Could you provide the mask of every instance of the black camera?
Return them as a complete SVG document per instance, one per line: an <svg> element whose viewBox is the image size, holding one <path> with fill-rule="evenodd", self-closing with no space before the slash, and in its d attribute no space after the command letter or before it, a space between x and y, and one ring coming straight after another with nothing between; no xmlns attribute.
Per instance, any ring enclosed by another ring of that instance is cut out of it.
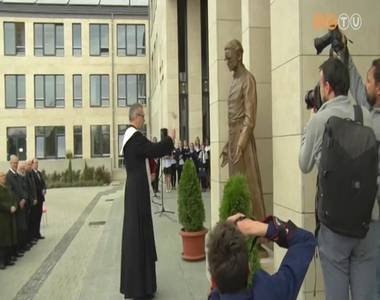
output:
<svg viewBox="0 0 380 300"><path fill-rule="evenodd" d="M307 92L304 99L307 106L307 109L313 109L314 111L315 112L319 110L319 109L322 105L323 104L320 93L320 85L318 81L318 83L314 89L307 91Z"/></svg>
<svg viewBox="0 0 380 300"><path fill-rule="evenodd" d="M326 34L321 37L317 38L314 39L314 46L317 51L317 55L321 53L327 46L331 44L331 48L337 53L341 51L345 48L345 45L343 41L343 36L337 25L333 25Z"/></svg>
<svg viewBox="0 0 380 300"><path fill-rule="evenodd" d="M160 131L161 137L161 141L165 139L166 137L167 139L168 133L168 129L166 128L161 128Z"/></svg>

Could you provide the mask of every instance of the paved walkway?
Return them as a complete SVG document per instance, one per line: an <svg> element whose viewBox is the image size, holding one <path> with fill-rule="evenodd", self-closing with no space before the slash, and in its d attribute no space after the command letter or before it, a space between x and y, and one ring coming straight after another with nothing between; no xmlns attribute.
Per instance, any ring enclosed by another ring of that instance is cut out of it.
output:
<svg viewBox="0 0 380 300"><path fill-rule="evenodd" d="M119 186L113 187L104 187L55 189L48 190L46 205L48 209L47 218L43 220L42 231L46 238L36 245L12 266L0 272L0 300L41 299L68 300L72 299L89 300L123 299L119 291L121 236L123 209L123 187ZM157 270L158 290L156 300L180 300L206 299L208 285L205 262L189 263L181 260L181 241L178 233L180 226L177 221L176 201L177 192L164 194L165 208L173 210L176 214L154 214L154 220L158 258ZM203 193L207 217L210 215L210 198L209 193ZM152 205L153 212L160 210L160 206ZM208 219L205 225L209 227L210 223Z"/></svg>

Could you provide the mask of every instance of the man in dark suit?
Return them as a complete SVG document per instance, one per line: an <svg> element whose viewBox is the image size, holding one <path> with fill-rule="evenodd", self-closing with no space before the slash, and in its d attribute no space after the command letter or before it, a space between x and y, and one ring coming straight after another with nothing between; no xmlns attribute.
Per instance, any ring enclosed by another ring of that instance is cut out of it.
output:
<svg viewBox="0 0 380 300"><path fill-rule="evenodd" d="M25 163L25 170L26 174L25 176L28 194L28 201L29 205L27 210L28 230L28 241L32 244L34 244L37 240L38 239L34 236L34 232L35 226L33 225L37 222L34 219L35 217L32 212L34 207L37 205L37 198L36 183L33 169L32 168L32 160L27 160Z"/></svg>
<svg viewBox="0 0 380 300"><path fill-rule="evenodd" d="M33 173L35 181L36 191L37 205L33 206L32 213L34 216L34 227L33 234L34 232L34 237L38 239L44 239L40 232L40 225L42 216L43 204L45 200L46 189L46 185L42 176L42 174L38 169L38 161L35 157L32 161L32 165Z"/></svg>
<svg viewBox="0 0 380 300"><path fill-rule="evenodd" d="M26 243L27 233L26 210L26 202L25 191L22 185L20 176L17 172L19 160L16 155L10 155L10 168L6 175L6 183L9 189L16 199L17 203L16 219L17 237L17 246L12 249L12 255L16 257L21 257Z"/></svg>

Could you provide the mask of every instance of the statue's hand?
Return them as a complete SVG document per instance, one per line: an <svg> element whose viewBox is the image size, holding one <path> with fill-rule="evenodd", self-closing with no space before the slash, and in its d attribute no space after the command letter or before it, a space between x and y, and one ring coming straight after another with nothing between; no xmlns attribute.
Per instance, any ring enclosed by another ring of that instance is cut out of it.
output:
<svg viewBox="0 0 380 300"><path fill-rule="evenodd" d="M223 149L219 157L222 160L221 167L224 167L228 162L228 142L223 148Z"/></svg>
<svg viewBox="0 0 380 300"><path fill-rule="evenodd" d="M235 154L234 153L232 164L235 164L239 162L242 156L242 150L240 146L237 146Z"/></svg>
<svg viewBox="0 0 380 300"><path fill-rule="evenodd" d="M220 159L222 160L221 167L223 167L227 164L228 160L227 157L227 153L223 152L220 154Z"/></svg>

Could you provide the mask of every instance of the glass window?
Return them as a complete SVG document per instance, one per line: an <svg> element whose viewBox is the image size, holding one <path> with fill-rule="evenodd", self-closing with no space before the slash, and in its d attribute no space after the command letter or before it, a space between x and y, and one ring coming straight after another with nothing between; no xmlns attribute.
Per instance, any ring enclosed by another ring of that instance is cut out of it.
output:
<svg viewBox="0 0 380 300"><path fill-rule="evenodd" d="M126 76L124 75L118 75L118 106L120 107L124 107L127 105L126 98Z"/></svg>
<svg viewBox="0 0 380 300"><path fill-rule="evenodd" d="M51 126L45 127L35 127L35 131L36 155L37 158L44 159L65 158L66 151L65 144L65 130L64 126L59 126L55 127Z"/></svg>
<svg viewBox="0 0 380 300"><path fill-rule="evenodd" d="M92 126L91 127L91 153L92 157L100 157L109 156L110 154L110 126L108 125L94 125Z"/></svg>
<svg viewBox="0 0 380 300"><path fill-rule="evenodd" d="M109 28L108 24L90 24L90 55L95 56L108 56L109 52Z"/></svg>
<svg viewBox="0 0 380 300"><path fill-rule="evenodd" d="M55 26L56 40L56 55L59 56L64 56L64 29L63 25L59 24Z"/></svg>
<svg viewBox="0 0 380 300"><path fill-rule="evenodd" d="M127 75L127 104L130 105L131 105L137 102L137 75Z"/></svg>
<svg viewBox="0 0 380 300"><path fill-rule="evenodd" d="M49 107L53 108L55 107L60 108L64 108L64 75L35 75L35 107L38 108Z"/></svg>
<svg viewBox="0 0 380 300"><path fill-rule="evenodd" d="M145 25L137 25L137 55L140 56L144 56L145 54Z"/></svg>
<svg viewBox="0 0 380 300"><path fill-rule="evenodd" d="M24 56L25 54L25 27L24 23L19 22L15 23L8 22L4 22L4 51L5 55L15 55Z"/></svg>
<svg viewBox="0 0 380 300"><path fill-rule="evenodd" d="M5 75L5 103L6 101L5 107L8 108L25 108L25 75Z"/></svg>
<svg viewBox="0 0 380 300"><path fill-rule="evenodd" d="M124 25L117 25L117 36L118 54L116 55L121 56L126 56L126 26Z"/></svg>
<svg viewBox="0 0 380 300"><path fill-rule="evenodd" d="M74 126L74 157L82 157L83 153L82 138L82 126Z"/></svg>
<svg viewBox="0 0 380 300"><path fill-rule="evenodd" d="M64 56L64 29L63 24L45 23L34 23L34 52L35 56Z"/></svg>
<svg viewBox="0 0 380 300"><path fill-rule="evenodd" d="M144 104L146 103L146 74L126 74L124 75L118 75L118 81L117 79L118 85L117 89L118 91L118 106L123 107L132 105L137 102Z"/></svg>
<svg viewBox="0 0 380 300"><path fill-rule="evenodd" d="M82 45L81 28L81 24L72 24L72 55L75 56L81 56L82 54Z"/></svg>
<svg viewBox="0 0 380 300"><path fill-rule="evenodd" d="M145 56L145 25L125 24L119 24L117 27L117 50L118 56Z"/></svg>
<svg viewBox="0 0 380 300"><path fill-rule="evenodd" d="M45 107L55 107L55 76L53 75L46 75L45 78Z"/></svg>
<svg viewBox="0 0 380 300"><path fill-rule="evenodd" d="M109 76L107 75L90 75L90 100L91 106L96 107L108 107L109 105Z"/></svg>
<svg viewBox="0 0 380 300"><path fill-rule="evenodd" d="M26 127L8 127L7 130L7 159L9 160L10 156L13 155L17 155L21 161L26 159Z"/></svg>
<svg viewBox="0 0 380 300"><path fill-rule="evenodd" d="M76 107L82 107L82 76L80 75L73 75L73 106Z"/></svg>

